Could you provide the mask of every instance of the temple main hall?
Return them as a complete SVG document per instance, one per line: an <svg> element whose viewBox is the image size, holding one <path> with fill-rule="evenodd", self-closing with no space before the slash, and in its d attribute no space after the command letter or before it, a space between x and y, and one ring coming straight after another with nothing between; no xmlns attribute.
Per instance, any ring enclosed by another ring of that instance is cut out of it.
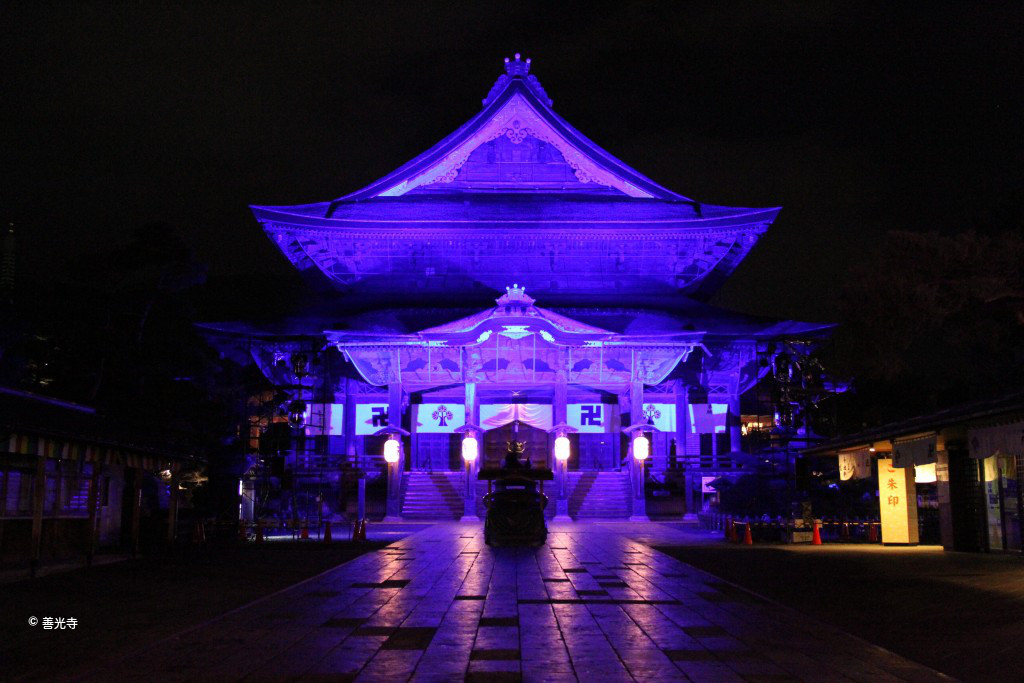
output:
<svg viewBox="0 0 1024 683"><path fill-rule="evenodd" d="M352 516L359 491L378 492L388 518L472 518L481 498L474 472L499 463L510 440L523 441L532 466L562 466L568 473L547 512L577 518L677 517L697 513L714 492L708 481L744 470L741 399L767 371L782 343L826 337L832 325L760 318L724 310L708 303L778 216L780 208L744 208L710 205L669 190L611 155L559 116L527 59L508 57L478 114L417 157L362 189L326 202L286 206L253 206L251 212L293 267L331 290L330 305L270 323L228 322L204 325L219 346L261 369L271 410L251 408L247 465L241 481L244 517Z"/></svg>

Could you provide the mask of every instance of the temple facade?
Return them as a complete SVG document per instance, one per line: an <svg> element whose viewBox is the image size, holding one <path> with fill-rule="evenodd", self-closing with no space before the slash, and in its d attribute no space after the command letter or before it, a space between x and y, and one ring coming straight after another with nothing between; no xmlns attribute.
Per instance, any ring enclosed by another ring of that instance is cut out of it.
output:
<svg viewBox="0 0 1024 683"><path fill-rule="evenodd" d="M206 327L221 343L253 359L287 403L279 415L251 422L254 455L271 426L289 421L293 442L254 462L244 485L253 492L269 477L292 482L297 490L318 481L317 497L330 515L346 512L345 467L387 482L388 514L393 517L473 515L473 471L498 462L510 438L526 442L530 463L567 469L567 482L559 487L559 515L612 517L696 513L710 478L741 470L743 461L741 398L769 368L778 342L827 336L830 325L763 319L722 310L707 303L779 214L779 208L737 208L705 204L667 189L615 158L560 117L527 60L515 55L495 82L477 115L421 155L362 189L334 200L297 206L252 206L254 217L295 268L330 283L336 293L332 310L296 315L279 325L211 324ZM384 440L398 441L398 461L384 465ZM280 514L292 513L302 496L292 494L280 503ZM568 439L568 460L555 458L558 437ZM645 438L644 454L634 448L637 435Z"/></svg>

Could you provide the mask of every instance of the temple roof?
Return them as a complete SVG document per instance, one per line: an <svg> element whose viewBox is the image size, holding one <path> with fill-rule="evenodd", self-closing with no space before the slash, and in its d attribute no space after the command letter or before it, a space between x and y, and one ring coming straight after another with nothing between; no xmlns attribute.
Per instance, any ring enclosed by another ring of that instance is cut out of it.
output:
<svg viewBox="0 0 1024 683"><path fill-rule="evenodd" d="M364 188L331 201L291 206L251 206L254 215L287 258L300 270L318 270L342 290L373 298L383 305L393 304L417 289L441 295L461 295L479 288L499 289L507 275L526 282L552 302L635 302L684 294L706 300L725 281L775 219L780 209L728 207L704 204L665 188L607 152L558 115L527 61L516 54L492 88L479 113L428 150ZM597 271L614 267L613 278Z"/></svg>
<svg viewBox="0 0 1024 683"><path fill-rule="evenodd" d="M484 101L484 107L480 112L451 134L417 157L385 176L358 191L340 198L337 203L383 196L399 196L417 187L434 182L451 182L453 178L444 178L452 169L456 170L467 161L469 154L483 142L503 137L517 144L529 136L554 146L574 170L578 179L585 184L591 182L617 189L628 196L693 202L687 198L660 185L627 165L597 145L557 114L536 77L529 74L530 59L523 61L517 53L514 60L505 59L505 73L500 76Z"/></svg>
<svg viewBox="0 0 1024 683"><path fill-rule="evenodd" d="M616 227L625 224L644 224L645 229L687 227L695 232L773 222L781 208L755 209L706 205L659 200L634 201L624 196L615 197L562 194L505 194L475 193L463 195L443 194L439 195L421 194L411 196L378 198L371 202L322 203L281 207L252 207L255 216L262 221L286 222L290 225L314 228L326 226L380 228L390 225L402 230L411 225L457 227L461 224L471 227L484 223L512 225L542 224L560 228L569 224Z"/></svg>

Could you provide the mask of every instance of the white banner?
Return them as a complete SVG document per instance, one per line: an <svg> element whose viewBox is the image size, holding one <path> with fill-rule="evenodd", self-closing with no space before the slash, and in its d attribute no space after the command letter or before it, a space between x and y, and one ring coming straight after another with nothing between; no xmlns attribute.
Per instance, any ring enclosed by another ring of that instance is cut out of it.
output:
<svg viewBox="0 0 1024 683"><path fill-rule="evenodd" d="M611 405L600 404L567 404L567 422L570 426L574 427L581 433L606 433L611 423Z"/></svg>
<svg viewBox="0 0 1024 683"><path fill-rule="evenodd" d="M465 424L465 406L461 404L431 404L425 403L416 406L416 425L414 431L421 433L454 433L455 429Z"/></svg>
<svg viewBox="0 0 1024 683"><path fill-rule="evenodd" d="M480 408L481 427L485 429L493 429L510 423L515 420L546 431L550 430L553 425L552 416L552 406L541 404L482 404Z"/></svg>
<svg viewBox="0 0 1024 683"><path fill-rule="evenodd" d="M861 479L867 478L871 476L871 453L867 449L858 451L846 453L840 453L838 457L838 461L840 476L840 480Z"/></svg>
<svg viewBox="0 0 1024 683"><path fill-rule="evenodd" d="M652 424L660 431L665 432L676 432L676 407L674 403L644 403L643 408L641 422Z"/></svg>
<svg viewBox="0 0 1024 683"><path fill-rule="evenodd" d="M374 403L370 404L356 404L355 435L372 435L382 428L389 425L388 418L388 409L389 407L387 403Z"/></svg>

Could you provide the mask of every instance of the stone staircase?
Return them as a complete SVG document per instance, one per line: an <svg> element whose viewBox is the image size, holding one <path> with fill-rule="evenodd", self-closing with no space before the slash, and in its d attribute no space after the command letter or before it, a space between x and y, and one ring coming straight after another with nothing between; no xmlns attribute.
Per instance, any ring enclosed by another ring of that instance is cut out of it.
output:
<svg viewBox="0 0 1024 683"><path fill-rule="evenodd" d="M402 490L402 517L413 519L459 519L463 512L463 496L461 492L464 484L462 473L456 472L447 473L443 472L426 473L422 472L409 472L403 477Z"/></svg>
<svg viewBox="0 0 1024 683"><path fill-rule="evenodd" d="M569 498L569 515L574 518L622 518L629 517L631 513L631 492L628 472L581 472Z"/></svg>

